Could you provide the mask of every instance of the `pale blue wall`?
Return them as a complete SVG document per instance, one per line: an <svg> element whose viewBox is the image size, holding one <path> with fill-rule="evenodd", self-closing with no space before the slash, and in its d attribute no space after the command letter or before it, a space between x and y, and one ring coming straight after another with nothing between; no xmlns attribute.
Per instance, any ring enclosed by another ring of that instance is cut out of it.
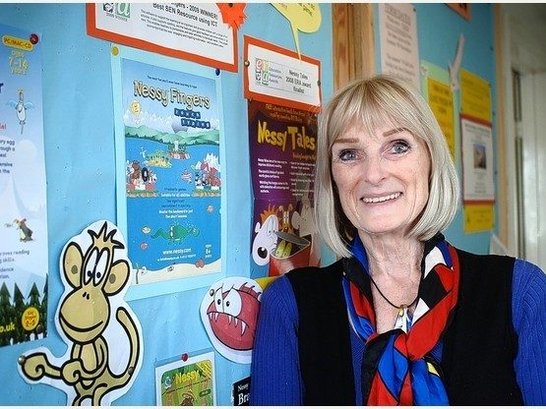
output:
<svg viewBox="0 0 546 409"><path fill-rule="evenodd" d="M48 339L0 349L0 405L62 405L67 402L64 393L44 385L30 385L23 381L16 369L17 357L27 350L42 346L49 348L55 356L64 355L66 347L56 330L53 319L63 288L59 275L58 258L67 240L98 219L116 220L115 197L114 126L109 42L86 36L84 4L0 4L0 22L42 34L44 127L47 185L49 244L49 278ZM154 368L157 362L186 352L209 348L210 344L200 321L198 310L206 287L130 302L142 325L144 342L144 363L132 388L126 395L115 401L115 405L155 405ZM221 86L223 98L226 161L223 175L227 189L227 209L223 210L228 227L224 256L227 275L248 276L251 223L251 189L248 156L247 104L242 95L242 77L240 73L221 72ZM468 24L443 4L417 4L420 57L445 68L454 55L459 32L464 31L467 41L463 66L490 81L494 89L494 66L492 45L493 21L491 5L485 4L472 4L472 19ZM239 33L240 67L242 63L242 35L247 34L294 50L294 43L288 23L270 4L248 4L245 12L248 18ZM326 3L320 5L323 19L320 32L312 34L300 34L301 53L322 60L322 94L325 100L332 94L332 42L331 6ZM233 364L216 353L217 385L217 398L220 405L230 405L230 384L248 375L250 366ZM487 253L489 234L463 235L460 213L446 236L464 249Z"/></svg>

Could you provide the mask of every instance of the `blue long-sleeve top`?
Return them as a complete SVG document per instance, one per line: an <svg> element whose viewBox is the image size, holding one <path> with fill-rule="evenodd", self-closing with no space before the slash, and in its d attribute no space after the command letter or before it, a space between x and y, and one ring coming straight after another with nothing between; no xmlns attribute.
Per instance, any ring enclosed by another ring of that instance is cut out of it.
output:
<svg viewBox="0 0 546 409"><path fill-rule="evenodd" d="M270 284L262 296L256 335L251 368L251 388L250 399L252 405L303 405L303 383L300 373L298 347L298 313L296 301L290 282L286 277L281 277ZM514 265L512 291L512 311L513 325L518 337L519 348L514 364L517 381L522 393L525 405L546 405L546 275L540 268L529 262L517 259ZM351 329L351 348L355 379L360 379L360 362L364 348L364 342ZM362 399L359 383L355 382L356 405L362 405Z"/></svg>

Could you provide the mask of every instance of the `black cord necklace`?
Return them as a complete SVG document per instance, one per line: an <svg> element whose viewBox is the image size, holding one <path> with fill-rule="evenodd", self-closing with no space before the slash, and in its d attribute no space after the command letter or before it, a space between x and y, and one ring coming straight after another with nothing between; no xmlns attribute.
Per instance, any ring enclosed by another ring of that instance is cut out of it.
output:
<svg viewBox="0 0 546 409"><path fill-rule="evenodd" d="M389 300L383 293L380 289L379 287L370 274L369 276L372 283L379 293L384 300L390 305L394 308L398 310L398 316L402 317L404 314L406 309L410 307L416 303L419 297L419 296L418 292L415 298L411 303L406 305L407 304L396 305Z"/></svg>

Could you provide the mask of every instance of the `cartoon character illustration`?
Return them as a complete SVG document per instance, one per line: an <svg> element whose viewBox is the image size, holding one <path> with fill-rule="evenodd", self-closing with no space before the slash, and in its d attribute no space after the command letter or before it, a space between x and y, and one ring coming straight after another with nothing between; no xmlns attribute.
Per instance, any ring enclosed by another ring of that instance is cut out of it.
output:
<svg viewBox="0 0 546 409"><path fill-rule="evenodd" d="M194 226L184 226L176 224L169 226L168 232L163 229L159 228L150 238L156 238L161 237L167 240L172 243L181 241L189 236L198 236L200 232L198 228Z"/></svg>
<svg viewBox="0 0 546 409"><path fill-rule="evenodd" d="M279 231L287 232L290 233L294 233L294 230L291 224L290 219L290 214L293 213L294 208L293 207L291 203L285 208L284 206L280 205L278 208L278 219L280 220L279 227Z"/></svg>
<svg viewBox="0 0 546 409"><path fill-rule="evenodd" d="M193 391L190 390L189 392L185 392L182 394L182 398L183 398L180 404L180 406L194 406L195 397L194 396Z"/></svg>
<svg viewBox="0 0 546 409"><path fill-rule="evenodd" d="M141 121L142 109L140 102L138 100L134 100L130 103L129 107L129 111L131 112L133 119L134 123L138 125Z"/></svg>
<svg viewBox="0 0 546 409"><path fill-rule="evenodd" d="M26 218L22 218L24 219L14 219L13 223L17 228L19 230L20 240L24 242L33 240L32 237L33 231L27 226L26 222L27 222ZM12 225L8 225L8 227L10 226Z"/></svg>
<svg viewBox="0 0 546 409"><path fill-rule="evenodd" d="M24 126L26 122L27 114L27 110L32 108L35 106L30 102L24 102L24 90L20 89L18 96L18 101L10 100L7 104L14 108L15 108L18 120L21 127L21 134L23 134Z"/></svg>
<svg viewBox="0 0 546 409"><path fill-rule="evenodd" d="M128 170L128 184L129 184L128 188L131 190L145 190L145 182L143 178L143 170L141 166L139 161L135 160L130 163Z"/></svg>
<svg viewBox="0 0 546 409"><path fill-rule="evenodd" d="M191 173L186 168L181 174L181 179L186 182L190 184L192 183L192 179L193 177Z"/></svg>
<svg viewBox="0 0 546 409"><path fill-rule="evenodd" d="M228 359L241 363L250 363L256 327L257 316L259 309L262 290L258 283L251 279L243 277L229 277L215 283L210 287L201 304L201 318L211 341L217 350Z"/></svg>
<svg viewBox="0 0 546 409"><path fill-rule="evenodd" d="M219 190L221 185L221 179L217 176L218 172L219 171L215 168L208 168L205 173L205 183L210 186L211 190Z"/></svg>
<svg viewBox="0 0 546 409"><path fill-rule="evenodd" d="M140 149L140 154L142 157L144 162L146 163L147 156L146 151L144 148L144 147L141 146Z"/></svg>
<svg viewBox="0 0 546 409"><path fill-rule="evenodd" d="M132 193L139 192L143 193L150 192L155 193L156 185L158 179L156 174L153 170L146 167L142 167L138 160L134 160L130 162L127 160L126 177L126 187L127 193Z"/></svg>
<svg viewBox="0 0 546 409"><path fill-rule="evenodd" d="M203 192L206 189L215 193L219 192L222 183L219 174L219 167L220 167L217 156L213 154L207 154L202 162L200 161L191 166L195 173L195 181L194 181L196 190Z"/></svg>
<svg viewBox="0 0 546 409"><path fill-rule="evenodd" d="M183 143L181 147L180 141L176 140L174 140L172 145L169 146L169 154L171 158L176 159L182 159L182 160L190 158L190 154L186 151L186 147Z"/></svg>
<svg viewBox="0 0 546 409"><path fill-rule="evenodd" d="M277 243L278 237L275 233L279 230L279 222L277 216L274 214L269 214L262 223L258 222L256 223L254 231L256 234L253 241L252 248L252 256L255 263L261 266L269 264L271 254L275 249Z"/></svg>
<svg viewBox="0 0 546 409"><path fill-rule="evenodd" d="M87 231L92 243L85 249L81 247L82 240L75 238L66 246L61 257L61 265L65 287L65 291L57 312L57 327L69 345L68 353L61 359L52 357L48 350L41 348L27 353L19 358L20 371L22 375L32 382L45 382L64 389L69 399L73 397L71 405L81 405L87 400L94 406L108 403L112 392L127 389L139 370L142 345L138 322L133 318L127 305L123 303L123 290L129 281L131 269L124 250L124 258L114 257L126 247L121 241L114 239L117 229L105 220L97 234L101 221ZM113 342L108 342L106 335L116 325L122 335ZM127 350L129 355L126 365L117 359L112 362L111 356L118 356ZM124 366L120 373L111 368ZM117 322L112 322L114 315ZM125 342L121 342L125 336Z"/></svg>
<svg viewBox="0 0 546 409"><path fill-rule="evenodd" d="M300 212L294 212L292 216L292 224L295 229L299 230L299 236L309 239L311 242L311 250L309 264L312 265L320 265L320 242L317 238L318 233L318 229L315 223L313 215L313 209L311 206L311 201L308 193L302 197L302 203Z"/></svg>
<svg viewBox="0 0 546 409"><path fill-rule="evenodd" d="M153 166L161 168L171 168L173 165L170 158L169 154L161 150L156 150L156 151L146 156L147 157L146 161L148 166Z"/></svg>

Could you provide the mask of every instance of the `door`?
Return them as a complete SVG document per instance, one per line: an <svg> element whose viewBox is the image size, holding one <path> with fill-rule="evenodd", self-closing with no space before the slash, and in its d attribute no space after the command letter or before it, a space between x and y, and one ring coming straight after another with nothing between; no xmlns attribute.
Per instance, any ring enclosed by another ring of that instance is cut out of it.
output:
<svg viewBox="0 0 546 409"><path fill-rule="evenodd" d="M521 75L521 123L520 128L522 163L521 170L522 174L523 214L523 252L522 256L546 270L546 73L531 73Z"/></svg>

